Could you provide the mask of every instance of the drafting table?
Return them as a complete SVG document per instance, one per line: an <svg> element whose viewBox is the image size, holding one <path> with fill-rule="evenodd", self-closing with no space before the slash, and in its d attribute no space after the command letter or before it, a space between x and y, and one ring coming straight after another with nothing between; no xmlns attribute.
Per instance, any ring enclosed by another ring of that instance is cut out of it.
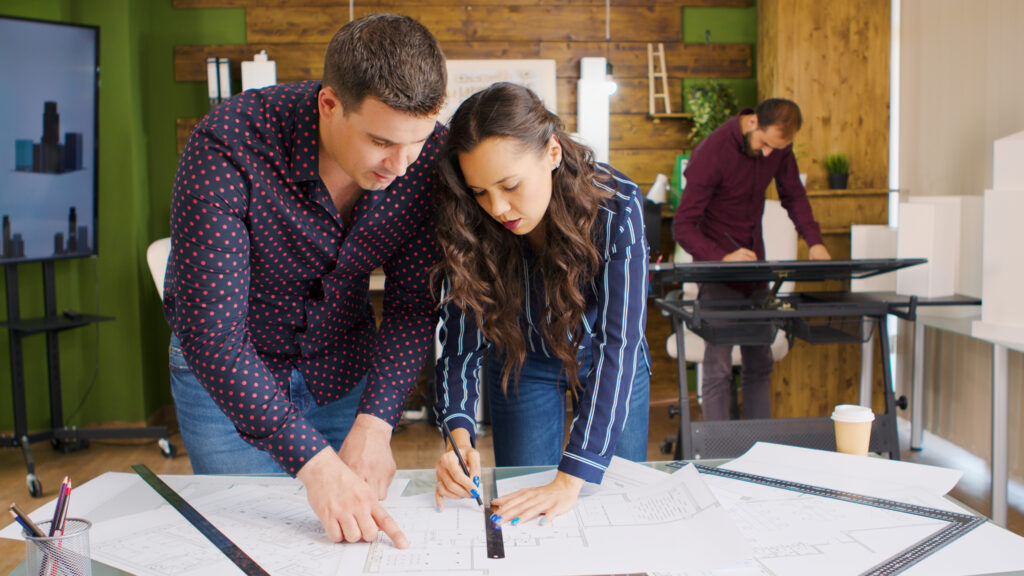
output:
<svg viewBox="0 0 1024 576"><path fill-rule="evenodd" d="M757 301L752 298L729 300L657 300L656 304L671 316L675 333L682 334L683 325L712 344L729 345L770 345L779 329L812 343L865 342L865 321L885 326L882 321L890 314L913 322L919 306L950 306L976 302L962 297L921 298L886 292L814 292L779 294L782 282L860 279L923 263L925 259L866 259L861 260L724 262L651 264L652 284L662 287L667 284L693 282L770 283L771 289L768 296ZM758 440L829 450L835 450L833 423L829 417L691 422L689 417L684 338L676 337L680 408L669 413L681 417L673 457L680 459L739 456ZM879 338L885 394L885 412L877 416L872 431L870 450L900 459L888 338Z"/></svg>
<svg viewBox="0 0 1024 576"><path fill-rule="evenodd" d="M859 524L855 535L843 528L848 520L839 520L844 516L835 503L809 500L807 496L788 491L765 493L764 488L740 482L719 493L719 499L735 518L747 520L745 535L750 542L772 542L778 545L764 547L761 553L770 559L789 557L795 562L797 557L816 556L810 548L793 545L803 541L816 542L823 539L833 544L828 547L849 546L858 549L872 543L883 545L876 538L895 539L899 541L896 551L908 545L919 548L911 534L899 532L899 525L912 528L921 524L922 518L895 519L892 512L879 509L872 505L863 506L865 516L855 519ZM882 498L896 498L885 494L901 493L899 487L921 487L905 506L926 506L970 514L975 513L957 507L955 500L940 496L952 485L946 480L938 480L947 486L938 490L924 488L926 481L916 472L907 469L931 467L872 458L861 458L832 453L820 453L816 459L791 461L789 466L785 454L786 447L776 447L761 455L760 462L770 462L770 469L748 459L745 467L735 468L744 458L728 463L724 460L704 461L703 466L720 466L726 476L731 473L725 469L756 474L755 469L776 471L781 479L812 481L817 485L835 490L854 490L853 486L874 487L862 493ZM969 531L946 541L933 551L935 555L919 558L920 564L904 564L898 569L907 571L908 576L919 574L950 576L970 572L963 567L986 568L985 572L997 572L1024 567L1024 539L983 520ZM119 478L103 476L111 481L95 486L99 493L89 494L99 506L84 514L100 524L121 516L110 507L129 513L132 508L124 506L129 501L145 507L138 499L138 495L154 497L144 486L133 486L142 482L132 474L121 474ZM276 497L263 499L267 504L253 504L252 508L278 509L279 505L272 503L283 498L292 498L297 481L278 475L239 477L221 476L197 477L187 476L165 477L181 491L183 484L212 480L214 485L223 485L227 482L264 483L275 486ZM399 470L395 480L408 480L404 496L431 495L434 487L434 470ZM527 474L548 470L553 474L553 467L494 468L495 477L506 480ZM291 533L306 522L297 520L300 515L310 516L309 522L317 523L305 506L299 506L298 515L284 519L284 529ZM830 518L820 530L798 529L792 533L786 528L791 520L815 522L826 517ZM674 471L686 463L676 462L647 462L649 468L664 471ZM94 561L93 570L97 576L126 573ZM307 543L300 539L288 547L300 556ZM533 548L537 545L514 537L508 544ZM161 547L169 558L181 555L182 549ZM783 569L776 574L805 574L807 566L802 570ZM590 514L580 513L602 524L603 515L594 515L592 508ZM390 564L389 575L402 571L400 566ZM711 475L706 481L712 486L722 482ZM834 556L826 556L812 562L835 561ZM203 489L191 492L194 497L201 498ZM153 554L156 549L149 545L144 554ZM24 567L19 567L11 574L24 574ZM744 498L726 497L730 494L745 494ZM581 497L580 507L587 508L583 500L594 496ZM467 574L480 575L479 570L470 570ZM206 551L195 550L194 554L207 555ZM836 550L821 550L825 554L834 554ZM449 507L457 507L457 502L449 501ZM259 525L257 516L245 516L251 518ZM886 482L878 483L877 478L886 478ZM786 531L787 536L780 536L779 530ZM901 554L893 558L897 561L905 556ZM94 541L93 550L95 554L98 545ZM853 469L848 466L851 462L857 463ZM480 513L474 506L472 514ZM232 500L232 495L226 494L227 500ZM937 499L946 503L936 505ZM549 537L557 538L557 531ZM791 536L796 536L796 540L787 540ZM451 526L438 529L451 530ZM407 531L413 527L405 525Z"/></svg>

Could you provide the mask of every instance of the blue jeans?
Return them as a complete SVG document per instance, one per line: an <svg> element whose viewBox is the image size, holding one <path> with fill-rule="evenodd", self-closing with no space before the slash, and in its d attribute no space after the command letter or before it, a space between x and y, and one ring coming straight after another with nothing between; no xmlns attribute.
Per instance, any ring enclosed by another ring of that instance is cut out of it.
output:
<svg viewBox="0 0 1024 576"><path fill-rule="evenodd" d="M502 361L491 358L486 365L495 461L497 466L556 465L560 462L566 442L565 426L567 381L564 376L559 379L561 361L527 353L517 390L510 377L507 398L501 391ZM642 362L637 368L629 404L629 416L613 454L634 461L646 461L648 438L650 373L646 363ZM579 376L582 385L592 363L589 351L580 367ZM573 401L573 415L578 414L579 406Z"/></svg>
<svg viewBox="0 0 1024 576"><path fill-rule="evenodd" d="M219 474L280 473L282 470L269 454L243 440L230 420L219 408L185 363L178 338L172 334L169 349L169 364L172 390L180 432L194 472L198 474ZM334 449L339 449L354 421L366 380L365 376L358 386L340 399L325 406L318 406L308 389L301 373L292 369L288 397L307 421L328 440Z"/></svg>

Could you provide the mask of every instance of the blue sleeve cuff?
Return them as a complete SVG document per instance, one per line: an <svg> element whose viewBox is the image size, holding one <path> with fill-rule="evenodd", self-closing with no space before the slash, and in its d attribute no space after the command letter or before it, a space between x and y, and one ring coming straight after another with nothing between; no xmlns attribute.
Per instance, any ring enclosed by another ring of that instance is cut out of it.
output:
<svg viewBox="0 0 1024 576"><path fill-rule="evenodd" d="M476 448L476 420L468 414L460 412L455 412L445 417L444 420L448 425L450 430L454 431L454 429L459 428L465 429L469 434L472 446Z"/></svg>
<svg viewBox="0 0 1024 576"><path fill-rule="evenodd" d="M600 484L612 457L603 457L595 453L585 451L570 445L566 449L562 456L558 470L591 483Z"/></svg>

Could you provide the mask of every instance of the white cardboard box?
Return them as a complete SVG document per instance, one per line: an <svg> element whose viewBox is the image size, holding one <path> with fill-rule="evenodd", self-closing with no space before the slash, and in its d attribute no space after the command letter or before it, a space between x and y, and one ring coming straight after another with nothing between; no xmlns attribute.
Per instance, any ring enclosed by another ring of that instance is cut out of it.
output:
<svg viewBox="0 0 1024 576"><path fill-rule="evenodd" d="M984 198L984 245L983 270L982 321L975 324L973 332L980 338L1024 342L1024 300L1021 296L1024 285L1024 262L1021 257L1021 248L1024 244L1024 225L1021 220L1024 213L1024 190L986 190Z"/></svg>
<svg viewBox="0 0 1024 576"><path fill-rule="evenodd" d="M993 169L993 188L997 190L1016 190L1024 192L1024 131L996 140L994 144Z"/></svg>
<svg viewBox="0 0 1024 576"><path fill-rule="evenodd" d="M904 295L916 295L922 297L938 297L949 296L955 294L956 262L959 257L958 217L954 205L943 203L914 203L909 202L899 204L900 223L897 235L897 258L926 258L929 262L897 271L897 293Z"/></svg>
<svg viewBox="0 0 1024 576"><path fill-rule="evenodd" d="M886 225L851 225L851 259L889 259L897 257L897 229ZM896 291L897 273L891 272L867 278L851 280L851 291L856 292L889 291Z"/></svg>
<svg viewBox="0 0 1024 576"><path fill-rule="evenodd" d="M982 254L984 199L982 195L953 195L949 196L915 196L909 198L909 202L944 206L943 210L952 209L955 213L954 229L950 229L947 233L956 235L954 241L958 248L952 255L952 261L954 280L953 293L978 298L982 298ZM967 309L968 314L972 310Z"/></svg>

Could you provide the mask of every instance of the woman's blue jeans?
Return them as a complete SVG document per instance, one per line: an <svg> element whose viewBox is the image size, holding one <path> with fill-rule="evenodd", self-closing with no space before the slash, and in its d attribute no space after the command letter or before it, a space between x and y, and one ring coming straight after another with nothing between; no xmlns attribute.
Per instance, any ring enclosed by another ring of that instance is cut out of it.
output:
<svg viewBox="0 0 1024 576"><path fill-rule="evenodd" d="M495 460L497 466L558 465L566 443L567 383L564 374L560 379L561 361L527 353L517 389L510 378L507 397L501 390L501 377L502 363L490 357L486 367ZM638 366L629 403L629 416L613 454L634 461L646 461L648 441L650 371L644 362ZM580 367L580 384L584 383L592 362L589 352ZM577 415L579 407L573 402L573 414Z"/></svg>
<svg viewBox="0 0 1024 576"><path fill-rule="evenodd" d="M242 439L232 422L219 408L185 363L178 338L172 334L169 349L169 361L171 385L180 432L194 472L198 474L218 474L281 473L281 469L269 454L260 450ZM365 377L356 388L341 398L325 406L318 407L301 373L293 369L291 373L289 395L291 401L309 423L328 440L335 450L339 449L354 421L366 381Z"/></svg>

